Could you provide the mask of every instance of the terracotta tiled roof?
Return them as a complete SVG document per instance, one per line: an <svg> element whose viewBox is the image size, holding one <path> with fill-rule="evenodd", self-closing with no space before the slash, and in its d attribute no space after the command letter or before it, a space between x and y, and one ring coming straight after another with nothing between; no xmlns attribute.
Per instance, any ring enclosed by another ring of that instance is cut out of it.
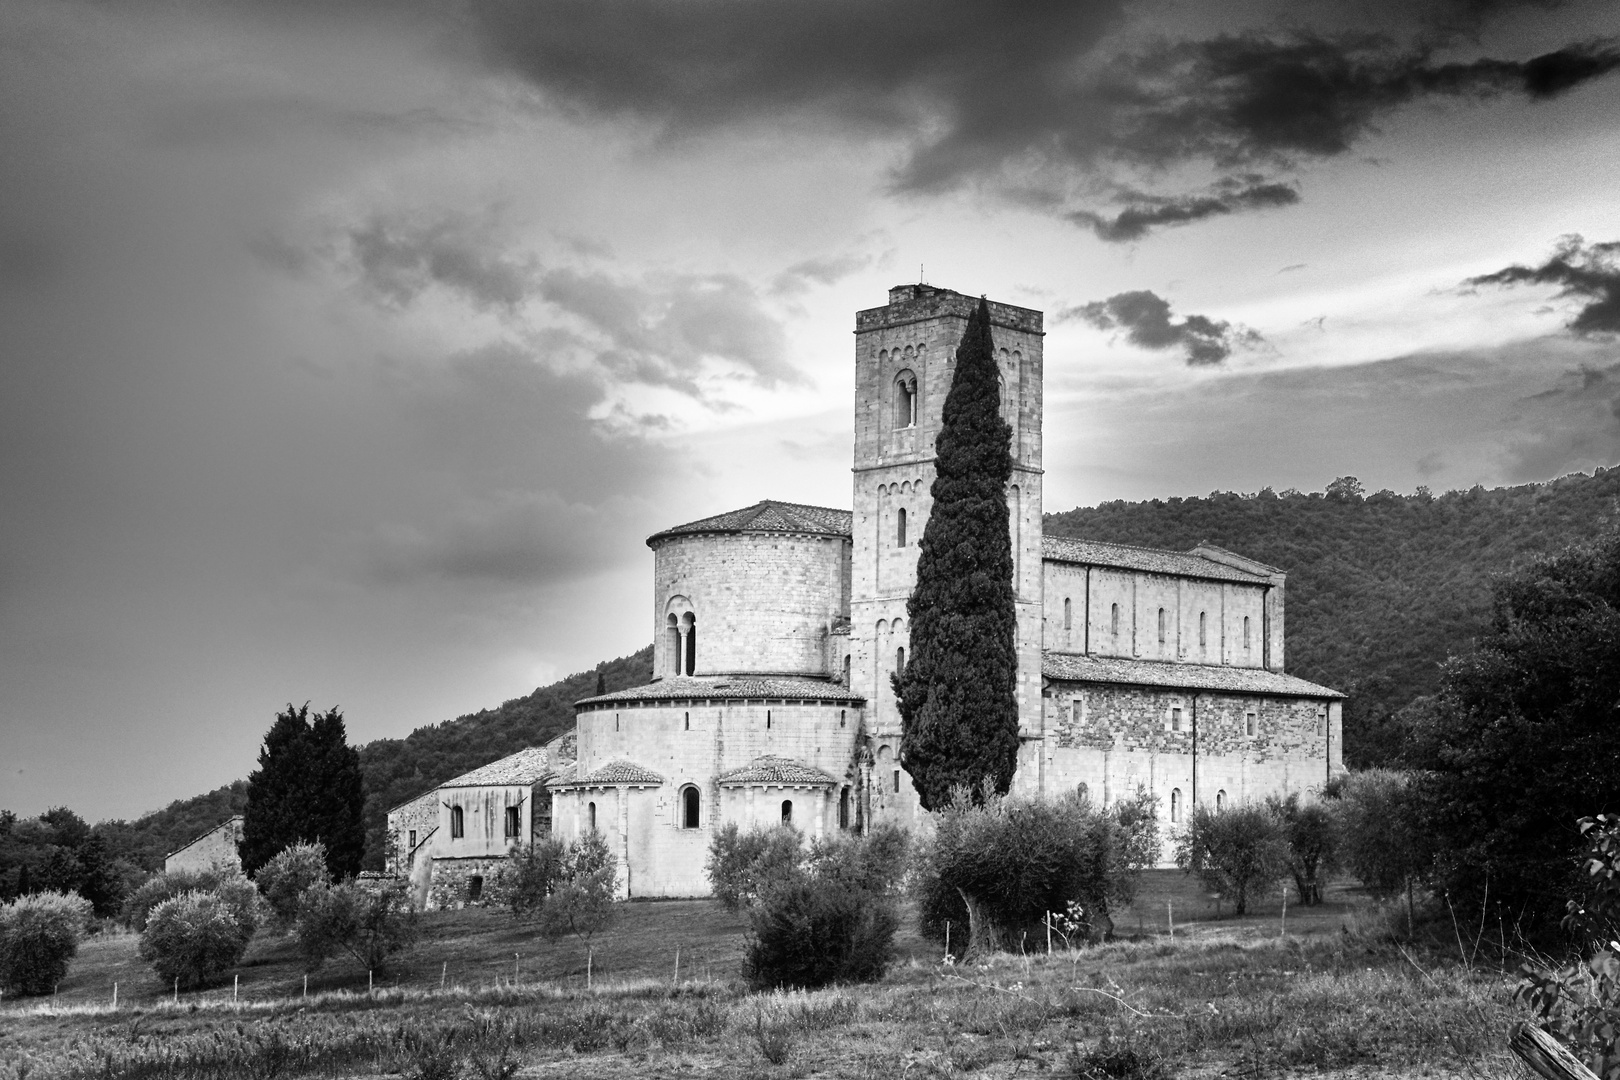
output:
<svg viewBox="0 0 1620 1080"><path fill-rule="evenodd" d="M555 787L573 783L578 773L577 763L571 761L560 766L548 783L550 787Z"/></svg>
<svg viewBox="0 0 1620 1080"><path fill-rule="evenodd" d="M676 526L659 532L648 538L648 545L672 536L701 533L778 532L844 536L852 536L852 511L768 500L764 500L751 506Z"/></svg>
<svg viewBox="0 0 1620 1080"><path fill-rule="evenodd" d="M1055 536L1042 536L1042 556L1044 560L1126 569L1243 583L1268 584L1271 579L1260 574L1246 571L1194 553L1148 548Z"/></svg>
<svg viewBox="0 0 1620 1080"><path fill-rule="evenodd" d="M646 685L580 700L575 707L590 706L600 707L618 703L683 699L713 699L717 700L770 698L792 700L821 700L853 705L864 704L865 699L852 693L843 685L824 679L789 676L775 677L744 675L666 678Z"/></svg>
<svg viewBox="0 0 1620 1080"><path fill-rule="evenodd" d="M1345 694L1290 675L1262 669L1186 664L1052 652L1044 652L1041 671L1046 678L1068 681L1110 683L1182 689L1297 697L1344 698Z"/></svg>
<svg viewBox="0 0 1620 1080"><path fill-rule="evenodd" d="M594 770L587 775L567 782L571 785L584 787L622 784L641 785L658 785L664 782L663 776L629 760L618 760L606 764ZM563 786L560 781L555 786Z"/></svg>
<svg viewBox="0 0 1620 1080"><path fill-rule="evenodd" d="M539 782L555 771L556 765L544 747L530 747L445 782L441 787L459 787L521 785Z"/></svg>
<svg viewBox="0 0 1620 1080"><path fill-rule="evenodd" d="M758 784L796 786L829 786L837 784L837 780L826 772L806 765L786 757L767 755L756 758L746 766L722 773L717 781L723 785L743 785Z"/></svg>

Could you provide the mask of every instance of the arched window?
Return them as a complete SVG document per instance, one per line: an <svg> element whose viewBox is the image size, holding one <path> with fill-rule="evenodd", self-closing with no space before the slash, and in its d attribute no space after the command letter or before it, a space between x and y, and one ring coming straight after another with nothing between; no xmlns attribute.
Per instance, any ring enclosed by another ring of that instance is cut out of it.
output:
<svg viewBox="0 0 1620 1080"><path fill-rule="evenodd" d="M1171 790L1170 799L1170 813L1172 823L1180 823L1182 820L1182 799L1180 789L1176 788Z"/></svg>
<svg viewBox="0 0 1620 1080"><path fill-rule="evenodd" d="M915 374L910 369L899 372L895 381L895 428L908 428L915 425L917 409L917 382Z"/></svg>
<svg viewBox="0 0 1620 1080"><path fill-rule="evenodd" d="M1246 735L1251 737L1257 734L1257 716L1255 712L1251 710L1245 713L1245 731Z"/></svg>
<svg viewBox="0 0 1620 1080"><path fill-rule="evenodd" d="M1070 598L1065 598L1063 602L1063 628L1066 632L1072 629L1072 611Z"/></svg>
<svg viewBox="0 0 1620 1080"><path fill-rule="evenodd" d="M1111 605L1110 626L1110 631L1112 635L1117 636L1119 632L1119 605L1116 603Z"/></svg>
<svg viewBox="0 0 1620 1080"><path fill-rule="evenodd" d="M690 715L688 711L683 714L684 724L684 730L690 730Z"/></svg>
<svg viewBox="0 0 1620 1080"><path fill-rule="evenodd" d="M850 825L850 789L846 786L841 789L839 804L839 828L848 829Z"/></svg>
<svg viewBox="0 0 1620 1080"><path fill-rule="evenodd" d="M1207 612L1199 612L1199 644L1201 648L1205 647L1207 643Z"/></svg>
<svg viewBox="0 0 1620 1080"><path fill-rule="evenodd" d="M696 651L696 622L694 613L689 612L682 618L686 628L685 639L685 674L689 676L695 674Z"/></svg>
<svg viewBox="0 0 1620 1080"><path fill-rule="evenodd" d="M453 806L450 810L450 829L452 838L462 838L464 834L464 820L463 811L460 806Z"/></svg>
<svg viewBox="0 0 1620 1080"><path fill-rule="evenodd" d="M793 818L793 803L791 799L785 799L781 805L781 823L784 825L791 825Z"/></svg>
<svg viewBox="0 0 1620 1080"><path fill-rule="evenodd" d="M1157 614L1158 641L1162 646L1166 641L1166 613L1164 608L1159 608Z"/></svg>
<svg viewBox="0 0 1620 1080"><path fill-rule="evenodd" d="M681 827L687 829L696 829L700 827L700 792L696 786L689 785L682 789L682 818Z"/></svg>
<svg viewBox="0 0 1620 1080"><path fill-rule="evenodd" d="M593 801L588 804L588 827L591 831L595 831L597 826L597 809L596 805Z"/></svg>
<svg viewBox="0 0 1620 1080"><path fill-rule="evenodd" d="M681 635L677 615L672 612L667 615L666 626L666 663L669 674L677 676L682 673L683 665L681 642Z"/></svg>
<svg viewBox="0 0 1620 1080"><path fill-rule="evenodd" d="M900 508L897 513L896 547L905 547L907 542L907 512L905 508Z"/></svg>
<svg viewBox="0 0 1620 1080"><path fill-rule="evenodd" d="M1216 808L1217 812L1224 811L1226 803L1226 793L1223 789L1217 791L1215 801Z"/></svg>
<svg viewBox="0 0 1620 1080"><path fill-rule="evenodd" d="M896 653L895 669L897 673L903 673L905 668L905 650L903 646L897 648Z"/></svg>
<svg viewBox="0 0 1620 1080"><path fill-rule="evenodd" d="M1080 801L1084 802L1089 800L1089 787L1084 781L1077 785L1076 793Z"/></svg>
<svg viewBox="0 0 1620 1080"><path fill-rule="evenodd" d="M1250 618L1245 616L1242 623L1243 641L1243 646L1246 651L1250 650Z"/></svg>

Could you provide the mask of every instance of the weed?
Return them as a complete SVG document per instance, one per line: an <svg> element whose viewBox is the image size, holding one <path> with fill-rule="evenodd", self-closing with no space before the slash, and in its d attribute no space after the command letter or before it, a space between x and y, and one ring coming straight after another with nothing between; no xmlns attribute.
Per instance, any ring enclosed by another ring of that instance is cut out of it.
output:
<svg viewBox="0 0 1620 1080"><path fill-rule="evenodd" d="M1070 1074L1077 1080L1168 1080L1170 1075L1163 1058L1157 1051L1141 1042L1106 1037L1090 1049L1078 1043L1072 1049L1068 1063Z"/></svg>
<svg viewBox="0 0 1620 1080"><path fill-rule="evenodd" d="M768 1020L764 1008L756 1009L753 1037L762 1057L772 1065L784 1065L791 1057L794 1038L793 1025L783 1017L773 1014Z"/></svg>

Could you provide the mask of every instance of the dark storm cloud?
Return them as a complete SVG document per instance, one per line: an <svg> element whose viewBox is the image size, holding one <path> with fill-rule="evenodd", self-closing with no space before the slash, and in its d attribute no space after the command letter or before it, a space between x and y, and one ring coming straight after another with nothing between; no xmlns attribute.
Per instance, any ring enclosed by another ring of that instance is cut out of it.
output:
<svg viewBox="0 0 1620 1080"><path fill-rule="evenodd" d="M702 398L698 379L712 359L743 369L758 384L770 388L803 378L787 359L785 335L778 320L763 307L758 291L740 276L728 274L629 275L568 267L546 268L534 258L507 251L493 226L458 217L379 216L347 233L350 255L364 291L385 306L404 309L435 288L476 308L514 315L531 303L539 305L537 317L563 319L541 333L553 346L585 353L609 378L672 388ZM816 279L849 272L836 259L790 267L778 280Z"/></svg>
<svg viewBox="0 0 1620 1080"><path fill-rule="evenodd" d="M1219 365L1237 347L1250 347L1261 344L1264 339L1255 331L1199 315L1188 315L1178 321L1172 320L1170 303L1150 291L1140 290L1117 294L1107 299L1059 311L1056 320L1080 319L1099 329L1124 331L1128 341L1139 347L1154 350L1183 349L1189 366Z"/></svg>
<svg viewBox="0 0 1620 1080"><path fill-rule="evenodd" d="M1381 34L1252 31L1192 40L1162 38L1126 48L1117 44L1132 6L1120 0L1032 0L1011 4L980 0L811 0L787 5L731 0L548 0L474 0L470 19L491 62L521 75L557 104L583 113L640 119L673 136L796 118L907 139L911 147L893 175L897 190L924 194L980 182L1012 198L1047 206L1110 239L1137 238L1153 227L1296 202L1299 194L1279 177L1305 160L1340 156L1373 131L1380 118L1422 99L1481 100L1511 93L1541 102L1620 67L1614 40L1583 41L1528 59L1437 60L1432 46L1518 4L1412 4L1398 21L1409 41ZM1115 197L1112 206L1076 206L1076 191L1119 169L1160 170L1188 163L1211 165L1228 174L1224 190ZM1264 179L1235 180L1258 167L1273 173Z"/></svg>
<svg viewBox="0 0 1620 1080"><path fill-rule="evenodd" d="M813 285L831 285L868 266L872 261L872 255L847 254L840 256L828 256L809 259L790 266L777 275L772 284L772 291L781 294L799 293Z"/></svg>
<svg viewBox="0 0 1620 1080"><path fill-rule="evenodd" d="M1091 227L1099 239L1109 242L1123 242L1139 239L1155 227L1186 224L1214 216L1226 215L1240 210L1287 206L1297 203L1300 197L1296 189L1289 184L1253 182L1246 184L1232 178L1216 186L1215 190L1207 194L1164 197L1138 192L1131 193L1125 209L1111 216L1089 211L1075 211L1068 216L1071 221Z"/></svg>
<svg viewBox="0 0 1620 1080"><path fill-rule="evenodd" d="M1551 257L1539 266L1512 265L1496 272L1467 279L1464 284L1468 286L1491 285L1507 286L1525 284L1557 285L1559 298L1577 297L1585 302L1567 326L1576 335L1620 333L1620 242L1604 242L1587 245L1579 234L1560 238Z"/></svg>

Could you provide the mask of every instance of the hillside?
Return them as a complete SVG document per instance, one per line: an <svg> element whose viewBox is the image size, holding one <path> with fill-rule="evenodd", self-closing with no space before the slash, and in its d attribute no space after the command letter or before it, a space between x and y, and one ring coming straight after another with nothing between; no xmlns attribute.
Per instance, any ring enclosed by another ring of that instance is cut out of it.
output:
<svg viewBox="0 0 1620 1080"><path fill-rule="evenodd" d="M1289 672L1348 692L1345 727L1346 762L1360 766L1388 761L1401 743L1393 715L1413 699L1436 689L1440 663L1449 655L1467 650L1488 613L1490 578L1535 555L1593 535L1613 519L1620 491L1620 467L1590 475L1576 474L1543 484L1404 496L1385 491L1364 497L1352 477L1334 483L1327 493L1213 493L1209 497L1109 503L1046 516L1048 534L1184 550L1204 540L1287 571L1285 664Z"/></svg>

